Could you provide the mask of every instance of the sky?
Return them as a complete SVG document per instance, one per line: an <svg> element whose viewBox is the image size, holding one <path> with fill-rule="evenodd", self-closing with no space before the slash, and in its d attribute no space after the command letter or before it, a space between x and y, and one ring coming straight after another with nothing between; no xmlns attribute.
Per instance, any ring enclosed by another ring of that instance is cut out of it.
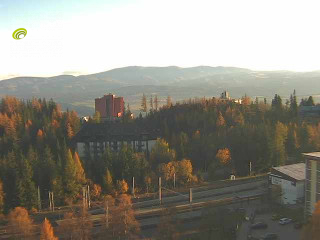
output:
<svg viewBox="0 0 320 240"><path fill-rule="evenodd" d="M319 12L320 2L311 0L163 0L0 0L0 79L16 76L50 76L64 74L74 75L95 73L126 66L171 66L190 67L202 65L211 66L231 66L247 68L255 70L280 70L309 71L320 70L320 16ZM25 28L28 32L25 38L18 40L12 39L12 33L19 28Z"/></svg>

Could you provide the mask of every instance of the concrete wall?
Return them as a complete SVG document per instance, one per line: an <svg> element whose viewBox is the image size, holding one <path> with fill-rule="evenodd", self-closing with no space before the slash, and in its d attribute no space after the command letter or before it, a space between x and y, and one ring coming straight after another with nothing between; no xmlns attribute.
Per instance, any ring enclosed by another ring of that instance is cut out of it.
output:
<svg viewBox="0 0 320 240"><path fill-rule="evenodd" d="M296 203L298 199L303 197L304 195L304 183L303 181L297 182L296 186L294 183L295 182L290 181L280 178L272 176L271 179L271 183L276 185L280 185L282 190L282 203L285 204L296 204Z"/></svg>

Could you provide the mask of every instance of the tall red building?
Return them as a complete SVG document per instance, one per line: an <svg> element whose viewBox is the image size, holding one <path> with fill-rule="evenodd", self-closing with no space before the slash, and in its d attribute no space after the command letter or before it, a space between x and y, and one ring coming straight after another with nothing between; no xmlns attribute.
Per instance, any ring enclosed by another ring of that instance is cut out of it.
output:
<svg viewBox="0 0 320 240"><path fill-rule="evenodd" d="M101 119L104 120L114 120L122 116L124 111L124 102L123 97L116 97L112 94L107 94L109 95L104 95L103 97L95 99L95 111L100 113Z"/></svg>

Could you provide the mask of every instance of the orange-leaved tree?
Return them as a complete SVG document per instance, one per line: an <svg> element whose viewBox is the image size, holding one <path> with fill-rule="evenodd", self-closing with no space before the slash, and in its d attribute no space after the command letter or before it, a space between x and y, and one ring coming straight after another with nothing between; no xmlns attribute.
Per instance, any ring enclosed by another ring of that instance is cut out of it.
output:
<svg viewBox="0 0 320 240"><path fill-rule="evenodd" d="M223 148L225 149L219 149L216 155L217 160L222 164L225 165L229 164L231 160L231 154L229 149L227 148Z"/></svg>
<svg viewBox="0 0 320 240"><path fill-rule="evenodd" d="M40 240L58 240L58 238L54 236L53 228L50 223L47 219L48 218L45 218L41 226L41 233Z"/></svg>
<svg viewBox="0 0 320 240"><path fill-rule="evenodd" d="M33 223L29 216L28 212L25 208L21 207L17 207L11 211L8 216L10 232L15 235L18 239L29 238L32 234L32 225Z"/></svg>

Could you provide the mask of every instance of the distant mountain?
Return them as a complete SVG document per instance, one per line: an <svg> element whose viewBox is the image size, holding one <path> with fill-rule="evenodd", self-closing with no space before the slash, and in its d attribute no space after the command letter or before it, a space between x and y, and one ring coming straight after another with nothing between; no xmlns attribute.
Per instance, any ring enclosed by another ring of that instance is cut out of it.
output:
<svg viewBox="0 0 320 240"><path fill-rule="evenodd" d="M137 110L139 107L139 101L144 92L146 95L157 94L160 99L164 103L167 96L169 95L176 101L197 97L210 97L214 96L218 97L223 90L228 90L233 98L239 98L246 94L254 98L258 96L270 99L277 93L286 98L296 89L298 96L305 96L314 95L315 99L320 95L320 71L300 73L301 72L279 71L254 71L247 69L231 67L215 67L203 66L188 68L182 68L174 66L164 67L145 67L133 66L129 67L119 68L104 72L94 74L77 76L63 75L46 78L40 77L18 77L0 81L0 96L11 95L25 99L31 99L32 97L52 99L61 104L64 109L74 109L81 115L85 115L92 114L94 110L94 99L110 92L124 97L126 102L130 104L132 110Z"/></svg>

